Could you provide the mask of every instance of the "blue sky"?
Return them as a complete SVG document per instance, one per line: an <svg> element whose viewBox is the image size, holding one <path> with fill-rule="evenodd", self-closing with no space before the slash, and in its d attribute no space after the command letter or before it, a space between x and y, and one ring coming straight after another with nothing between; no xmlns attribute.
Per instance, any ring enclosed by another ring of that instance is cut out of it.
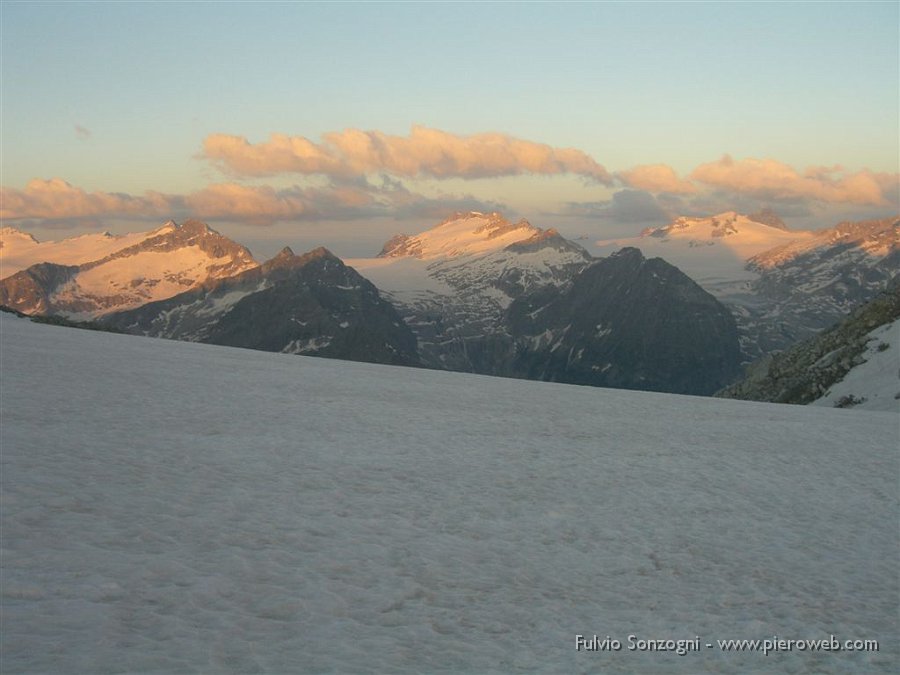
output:
<svg viewBox="0 0 900 675"><path fill-rule="evenodd" d="M898 171L899 3L193 3L2 3L2 131L2 182L9 205L35 180L61 179L86 195L160 193L177 212L199 203L225 223L273 239L325 223L354 223L347 231L366 231L362 221L403 220L433 224L444 200L450 207L472 203L493 204L533 220L595 217L613 227L617 217L604 211L619 190L642 190L666 210L699 211L732 201L740 207L766 202L811 219L897 208L889 177ZM376 206L325 213L336 176L295 170L248 174L234 157L211 159L203 144L214 134L241 137L262 152L274 132L325 146L324 135L350 129L377 132L392 142L409 137L415 125L463 138L490 132L556 149L574 148L606 169L614 178L603 184L574 172L505 168L494 177L485 170L435 178L427 166L418 175L402 175L375 162L360 170L357 185L381 185L386 175L430 204L416 216L393 210L398 194L375 193ZM26 208L4 208L4 220L33 228L130 228L139 210L94 206L66 216L57 206L36 207L33 193ZM272 216L248 223L245 209L209 208L210 194L184 204L182 198L218 184L265 188L280 201ZM624 180L619 173L644 165L666 165L681 179L695 180L696 191L668 197L643 180ZM833 186L846 179L858 187L861 170L878 174L884 199ZM761 175L787 166L797 173L796 190L778 191ZM738 165L702 172L704 181L691 177L698 167L719 161L726 152ZM821 187L807 177L807 167L838 166ZM744 165L745 160L771 160L778 165ZM301 199L315 200L316 208L295 208ZM165 208L146 214L155 223Z"/></svg>

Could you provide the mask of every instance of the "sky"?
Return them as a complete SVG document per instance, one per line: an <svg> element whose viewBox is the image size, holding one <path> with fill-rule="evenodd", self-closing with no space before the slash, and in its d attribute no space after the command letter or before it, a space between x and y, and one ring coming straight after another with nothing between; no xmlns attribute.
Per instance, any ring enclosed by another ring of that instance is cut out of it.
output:
<svg viewBox="0 0 900 675"><path fill-rule="evenodd" d="M900 4L895 2L441 3L4 2L0 6L0 218L48 240L101 229L121 233L196 216L266 258L286 244L303 249L322 244L347 257L374 253L392 233L423 231L458 210L494 210L572 235L620 236L682 216L771 207L793 227L826 227L842 220L888 215L898 212L900 95Z"/></svg>

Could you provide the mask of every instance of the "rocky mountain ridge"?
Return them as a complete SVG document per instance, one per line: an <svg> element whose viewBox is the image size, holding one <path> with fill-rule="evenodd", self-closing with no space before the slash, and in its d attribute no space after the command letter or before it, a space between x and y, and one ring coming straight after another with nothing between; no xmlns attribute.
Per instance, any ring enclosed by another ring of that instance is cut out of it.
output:
<svg viewBox="0 0 900 675"><path fill-rule="evenodd" d="M709 294L662 260L646 261L637 249L601 260L594 259L585 249L561 236L556 230L535 228L525 221L511 224L498 215L473 213L454 217L417 236L416 247L396 239L386 244L379 259L348 261L375 282L385 296L391 299L417 336L421 359L429 367L477 373L608 386L708 394L737 374L739 357L734 319ZM658 319L674 308L693 321L669 321L661 332ZM447 255L437 257L433 243L452 240L452 247L444 246ZM614 306L625 300L630 321ZM593 323L588 331L577 328L587 316ZM639 345L631 349L616 349L615 344ZM671 360L673 344L683 351ZM643 298L639 307L626 295ZM663 367L662 354L674 368ZM604 277L604 283L591 283L594 277ZM607 285L622 295L609 294ZM503 239L512 236L518 240L508 243ZM609 325L598 332L596 325Z"/></svg>
<svg viewBox="0 0 900 675"><path fill-rule="evenodd" d="M298 257L287 246L276 256L262 265L231 277L209 281L184 293L128 311L115 313L102 318L104 324L133 334L234 346L255 349L399 365L418 365L415 338L391 304L384 300L373 285L322 246Z"/></svg>
<svg viewBox="0 0 900 675"><path fill-rule="evenodd" d="M89 259L76 265L64 265L54 262L39 262L0 280L0 303L28 314L54 314L76 319L94 319L111 312L120 311L172 296L210 280L226 278L259 266L247 249L198 221L190 220L181 225L170 221L157 230L137 236L113 237L106 235L80 242L75 257ZM41 255L36 250L31 255ZM91 258L91 249L96 257Z"/></svg>
<svg viewBox="0 0 900 675"><path fill-rule="evenodd" d="M716 393L718 397L786 403L808 404L827 396L830 389L843 380L851 370L865 362L865 354L871 340L873 332L900 319L900 277L895 277L886 290L873 299L854 310L844 320L821 333L799 343L780 353L764 357L748 367L744 378ZM890 345L900 337L895 332L874 348L879 352L893 350L893 366L883 375L896 380L896 395L900 398L900 379L896 379L899 365L896 358L898 345ZM838 407L851 407L855 401L849 398Z"/></svg>
<svg viewBox="0 0 900 675"><path fill-rule="evenodd" d="M820 331L842 318L854 307L878 294L900 270L900 220L896 216L871 221L847 222L817 231L787 229L774 213L766 211L748 216L731 211L708 217L680 217L665 227L645 229L638 237L597 242L600 253L607 254L624 246L638 246L646 255L663 257L684 271L731 310L738 324L744 361L749 362L765 354L781 350Z"/></svg>

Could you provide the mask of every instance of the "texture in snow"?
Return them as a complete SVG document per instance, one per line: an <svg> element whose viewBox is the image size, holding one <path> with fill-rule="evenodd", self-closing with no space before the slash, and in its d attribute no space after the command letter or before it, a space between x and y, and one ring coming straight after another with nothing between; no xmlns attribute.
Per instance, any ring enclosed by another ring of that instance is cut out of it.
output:
<svg viewBox="0 0 900 675"><path fill-rule="evenodd" d="M879 327L870 334L867 341L867 348L862 357L865 361L851 369L841 381L831 386L825 395L809 405L833 407L842 401L849 402L848 397L860 402L852 405L853 409L891 411L900 414L900 357L900 319Z"/></svg>
<svg viewBox="0 0 900 675"><path fill-rule="evenodd" d="M0 323L2 382L2 646L4 671L83 672L136 671L542 672L893 672L898 659L898 431L896 415L598 389L328 360L59 328L2 315ZM800 638L877 639L880 652L727 653L705 647L698 653L575 652L575 634L643 638Z"/></svg>

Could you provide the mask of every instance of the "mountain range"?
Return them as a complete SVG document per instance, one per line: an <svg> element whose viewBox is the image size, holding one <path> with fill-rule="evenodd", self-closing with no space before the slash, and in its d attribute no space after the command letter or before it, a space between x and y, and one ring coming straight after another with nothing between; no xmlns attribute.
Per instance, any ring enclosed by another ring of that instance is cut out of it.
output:
<svg viewBox="0 0 900 675"><path fill-rule="evenodd" d="M228 278L210 279L196 287L167 299L148 303L137 308L110 314L103 318L102 324L130 333L296 354L303 354L399 365L418 365L415 337L390 303L382 299L374 285L324 248L319 248L298 257L286 247L276 256L263 264Z"/></svg>
<svg viewBox="0 0 900 675"><path fill-rule="evenodd" d="M875 296L900 270L900 218L895 217L854 223L846 222L817 231L790 230L770 210L747 216L732 211L705 218L680 217L665 227L645 229L636 237L596 242L596 250L603 255L625 246L635 246L649 255L657 255L676 265L729 308L737 320L744 360L749 362L810 337L839 321L856 306Z"/></svg>
<svg viewBox="0 0 900 675"><path fill-rule="evenodd" d="M458 213L421 234L393 236L374 258L341 260L322 248L297 257L289 248L260 266L249 251L198 221L170 222L156 230L122 236L88 235L57 243L41 243L11 227L2 230L0 303L26 313L100 320L104 325L136 334L295 353L571 383L708 395L738 379L741 364L782 349L820 331L884 288L900 267L900 219L841 224L821 231L791 231L770 211L747 216L731 211L707 218L677 218L665 228L648 228L632 239L596 242L599 258L555 230L537 228L525 220L510 222L497 213Z"/></svg>

